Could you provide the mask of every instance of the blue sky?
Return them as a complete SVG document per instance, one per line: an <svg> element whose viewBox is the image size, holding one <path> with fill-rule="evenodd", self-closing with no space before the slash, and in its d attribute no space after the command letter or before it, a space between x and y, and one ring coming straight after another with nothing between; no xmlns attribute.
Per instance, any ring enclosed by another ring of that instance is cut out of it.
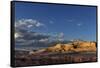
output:
<svg viewBox="0 0 100 68"><path fill-rule="evenodd" d="M37 24L41 24L41 27L37 28L33 28L29 29L30 32L30 30L34 32L35 32L51 34L59 34L59 33L64 35L64 39L68 40L77 39L87 40L92 41L96 41L96 7L92 7L80 6L62 5L48 4L29 3L16 2L15 7L15 17L16 21L23 19L26 20L26 19L30 19L40 22ZM42 26L43 24L43 28Z"/></svg>

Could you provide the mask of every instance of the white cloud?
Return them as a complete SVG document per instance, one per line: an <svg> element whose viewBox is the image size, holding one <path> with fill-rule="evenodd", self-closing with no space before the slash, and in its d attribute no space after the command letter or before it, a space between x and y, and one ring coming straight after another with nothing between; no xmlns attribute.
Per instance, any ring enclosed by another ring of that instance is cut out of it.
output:
<svg viewBox="0 0 100 68"><path fill-rule="evenodd" d="M29 25L26 27L30 28L34 25Z"/></svg>
<svg viewBox="0 0 100 68"><path fill-rule="evenodd" d="M82 23L78 23L77 26L82 26Z"/></svg>
<svg viewBox="0 0 100 68"><path fill-rule="evenodd" d="M64 33L62 32L58 34L58 36L57 40L60 41L64 41Z"/></svg>
<svg viewBox="0 0 100 68"><path fill-rule="evenodd" d="M64 41L64 39L57 39L60 41Z"/></svg>
<svg viewBox="0 0 100 68"><path fill-rule="evenodd" d="M15 33L15 39L19 37L18 33Z"/></svg>
<svg viewBox="0 0 100 68"><path fill-rule="evenodd" d="M14 35L15 35L15 39L19 37L21 37L21 35L20 34L16 32Z"/></svg>
<svg viewBox="0 0 100 68"><path fill-rule="evenodd" d="M43 39L40 39L39 42L48 42L49 39L47 38Z"/></svg>
<svg viewBox="0 0 100 68"><path fill-rule="evenodd" d="M15 26L16 28L20 28L25 29L23 28L27 29L26 28L28 29L33 28L37 28L43 26L44 26L44 24L36 20L32 19L21 19L16 21L15 22Z"/></svg>
<svg viewBox="0 0 100 68"><path fill-rule="evenodd" d="M50 39L53 40L58 41L56 40L60 41L63 41L64 39L64 33L62 32L58 33L49 34L51 35Z"/></svg>
<svg viewBox="0 0 100 68"><path fill-rule="evenodd" d="M45 25L39 22L38 21L36 25L38 27L43 26Z"/></svg>
<svg viewBox="0 0 100 68"><path fill-rule="evenodd" d="M61 38L64 36L64 33L62 32L58 34L58 37Z"/></svg>

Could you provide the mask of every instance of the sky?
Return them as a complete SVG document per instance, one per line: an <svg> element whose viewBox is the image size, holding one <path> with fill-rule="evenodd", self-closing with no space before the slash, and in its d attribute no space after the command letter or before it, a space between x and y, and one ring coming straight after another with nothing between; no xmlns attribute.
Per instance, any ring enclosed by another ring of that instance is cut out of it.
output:
<svg viewBox="0 0 100 68"><path fill-rule="evenodd" d="M29 40L30 40L31 37L32 39L31 40L35 40L33 39L37 37L33 37L33 35L36 36L40 37L40 35L44 35L40 38L37 39L42 42L44 41L47 41L48 36L52 36L51 38L49 37L49 39L57 38L57 37L60 38L61 41L63 37L64 40L69 40L78 39L90 41L96 41L96 7L79 6L65 5L46 4L34 3L30 3L16 2L15 5L15 25L16 29L15 36L16 38L21 37L23 37L22 34L27 34L25 35L23 35L27 38L28 35L29 37L29 33L31 33ZM45 34L47 38L44 37ZM24 40L26 39L22 40L20 41L26 41ZM37 34L39 35L36 35Z"/></svg>

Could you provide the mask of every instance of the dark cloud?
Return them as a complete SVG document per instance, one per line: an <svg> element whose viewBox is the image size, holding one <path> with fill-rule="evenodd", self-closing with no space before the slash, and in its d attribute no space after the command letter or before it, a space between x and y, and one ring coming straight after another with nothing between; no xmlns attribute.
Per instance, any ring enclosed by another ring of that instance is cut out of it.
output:
<svg viewBox="0 0 100 68"><path fill-rule="evenodd" d="M38 40L48 38L50 37L48 35L44 35L36 33L24 33L26 34L22 34L24 35L23 38L23 39L28 40L32 40L33 39Z"/></svg>

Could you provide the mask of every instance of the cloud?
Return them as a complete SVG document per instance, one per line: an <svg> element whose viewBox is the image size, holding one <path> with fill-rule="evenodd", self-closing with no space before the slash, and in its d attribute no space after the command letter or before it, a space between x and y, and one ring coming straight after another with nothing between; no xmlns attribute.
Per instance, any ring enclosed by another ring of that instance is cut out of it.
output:
<svg viewBox="0 0 100 68"><path fill-rule="evenodd" d="M39 42L44 42L45 43L49 41L49 39L47 38L43 39L40 39Z"/></svg>
<svg viewBox="0 0 100 68"><path fill-rule="evenodd" d="M56 33L52 33L48 34L50 35L49 39L51 40L48 40L52 42L55 41L63 41L64 39L64 33L62 32L58 33L54 32Z"/></svg>
<svg viewBox="0 0 100 68"><path fill-rule="evenodd" d="M56 40L60 41L64 41L64 33L62 32L58 34L58 39Z"/></svg>
<svg viewBox="0 0 100 68"><path fill-rule="evenodd" d="M64 36L64 33L62 32L58 34L58 37L61 38Z"/></svg>
<svg viewBox="0 0 100 68"><path fill-rule="evenodd" d="M36 20L32 19L18 19L20 20L16 20L15 23L15 38L21 37L18 35L24 35L28 33L33 32L33 30L38 29L36 28L40 29L46 26L42 23Z"/></svg>
<svg viewBox="0 0 100 68"><path fill-rule="evenodd" d="M30 32L32 33L27 33L23 34L23 36L24 34L23 39L30 40L35 39L33 40L38 40L48 38L50 37L47 35L45 35L37 33L33 32L35 33Z"/></svg>
<svg viewBox="0 0 100 68"><path fill-rule="evenodd" d="M82 23L78 23L77 26L82 26Z"/></svg>
<svg viewBox="0 0 100 68"><path fill-rule="evenodd" d="M50 24L54 24L54 22L53 21L49 21Z"/></svg>
<svg viewBox="0 0 100 68"><path fill-rule="evenodd" d="M19 36L19 34L17 33L15 33L15 38L18 38Z"/></svg>
<svg viewBox="0 0 100 68"><path fill-rule="evenodd" d="M17 46L24 45L28 46L33 45L34 46L38 46L38 44L41 45L38 43L44 43L46 40L47 42L47 40L50 36L46 34L42 33L38 33L31 30L40 29L46 26L45 25L45 24L42 23L36 20L32 19L19 19L21 20L16 20L15 23L15 41ZM42 44L42 45L43 45L44 44Z"/></svg>
<svg viewBox="0 0 100 68"><path fill-rule="evenodd" d="M36 28L40 30L41 28L46 27L45 24L44 24L39 21L32 19L19 19L21 20L16 20L15 23L15 42L16 46L28 46L39 47L40 45L40 47L44 46L48 46L48 42L49 44L50 40L54 40L57 41L57 39L61 41L64 39L62 39L64 35L64 33L62 32L58 33L54 34L56 33L52 34L54 33L49 34L51 33L41 33L33 31L33 30L37 29Z"/></svg>
<svg viewBox="0 0 100 68"><path fill-rule="evenodd" d="M22 32L26 32L29 31L27 32L31 31L36 28L44 27L45 25L42 23L36 20L32 19L19 19L21 20L16 20L15 23L15 31Z"/></svg>
<svg viewBox="0 0 100 68"><path fill-rule="evenodd" d="M17 37L15 41L17 46L33 46L34 47L34 46L37 46L38 47L38 46L44 46L45 43L48 43L48 41L50 36L45 34L42 34L42 33L37 33L37 32L26 32L26 33L21 33L22 36L17 38ZM42 43L42 44L41 43ZM40 44L41 44L41 45Z"/></svg>
<svg viewBox="0 0 100 68"><path fill-rule="evenodd" d="M65 41L63 40L65 39L62 38L58 39L58 41Z"/></svg>
<svg viewBox="0 0 100 68"><path fill-rule="evenodd" d="M56 35L43 33L31 32L27 32L25 33L20 33L20 37L16 38L16 40L15 41L17 46L26 46L31 47L29 46L35 47L39 47L48 46L49 44L47 43L52 43L54 41L63 41L64 39L63 40L64 33L63 32L59 33L56 33Z"/></svg>
<svg viewBox="0 0 100 68"><path fill-rule="evenodd" d="M43 26L45 25L36 20L32 19L19 19L21 20L17 20L15 23L15 27L20 27L18 26L22 27L20 26L24 27L23 26L27 28L28 26L28 28L33 27L38 27Z"/></svg>
<svg viewBox="0 0 100 68"><path fill-rule="evenodd" d="M45 25L39 22L36 24L36 27L44 26Z"/></svg>

